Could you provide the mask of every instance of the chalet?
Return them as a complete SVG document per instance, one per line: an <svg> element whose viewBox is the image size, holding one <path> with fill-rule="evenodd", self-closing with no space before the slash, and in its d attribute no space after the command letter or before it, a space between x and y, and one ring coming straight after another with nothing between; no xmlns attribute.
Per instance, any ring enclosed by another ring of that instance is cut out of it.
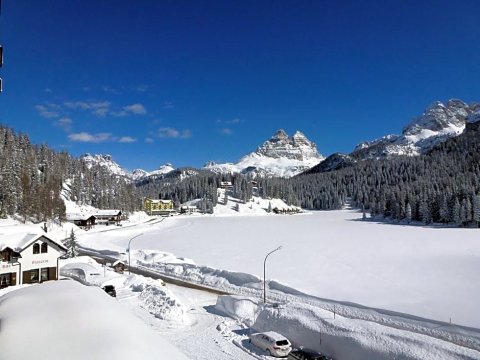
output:
<svg viewBox="0 0 480 360"><path fill-rule="evenodd" d="M232 182L230 181L221 181L220 186L220 188L224 189L232 187Z"/></svg>
<svg viewBox="0 0 480 360"><path fill-rule="evenodd" d="M198 212L198 208L195 206L181 206L180 209L180 213L183 214L191 214L197 212Z"/></svg>
<svg viewBox="0 0 480 360"><path fill-rule="evenodd" d="M33 234L20 233L16 234L0 235L0 289L12 285L39 283L46 281L58 279L58 261L61 256L65 254L67 249L44 234Z"/></svg>
<svg viewBox="0 0 480 360"><path fill-rule="evenodd" d="M172 214L175 210L174 209L174 204L172 200L170 200L154 199L146 198L144 201L144 208L145 212L149 215L168 215Z"/></svg>
<svg viewBox="0 0 480 360"><path fill-rule="evenodd" d="M95 216L91 215L92 214L71 213L67 213L66 216L67 221L73 223L78 226L86 230L90 229L91 228L95 225L95 220L96 220Z"/></svg>
<svg viewBox="0 0 480 360"><path fill-rule="evenodd" d="M122 261L118 260L112 264L112 267L116 273L118 273L123 274L125 269L125 265Z"/></svg>
<svg viewBox="0 0 480 360"><path fill-rule="evenodd" d="M112 224L114 224L119 225L122 219L122 211L120 210L97 210L93 212L92 213L92 214L95 218L98 224L102 223L107 225Z"/></svg>

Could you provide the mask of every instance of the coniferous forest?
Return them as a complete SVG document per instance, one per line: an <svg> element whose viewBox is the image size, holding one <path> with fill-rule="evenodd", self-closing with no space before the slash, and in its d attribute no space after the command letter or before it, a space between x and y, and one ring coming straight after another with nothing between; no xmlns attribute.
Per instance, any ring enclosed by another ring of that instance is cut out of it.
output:
<svg viewBox="0 0 480 360"><path fill-rule="evenodd" d="M105 168L98 165L88 168L83 160L72 156L65 152L55 152L46 145L33 145L26 134L15 134L10 128L0 127L0 212L2 216L17 214L25 220L42 221L52 219L65 220L65 207L61 193L81 204L91 205L101 209L114 208L130 211L141 209L143 197L172 199L177 206L189 200L201 199L200 206L202 211L211 212L218 201L217 190L223 180L231 182L234 196L247 202L255 191L262 197L281 198L290 204L313 210L325 210L340 209L348 202L370 214L395 220L443 223L459 226L478 226L480 221L480 133L474 123L470 124L469 129L459 136L438 145L425 155L413 157L397 157L387 160L365 160L336 171L315 173L315 168L308 172L289 179L273 178L256 178L257 190L252 184L252 179L241 174L231 175L221 175L193 169L178 169L166 176L144 180L134 184L131 180L121 176L114 176Z"/></svg>
<svg viewBox="0 0 480 360"><path fill-rule="evenodd" d="M53 219L61 221L65 220L65 205L61 195L62 188L66 182L71 188L64 193L69 195L71 200L101 208L116 208L128 210L139 209L141 205L133 185L122 178L113 176L105 169L99 166L88 169L86 165L82 160L75 158L64 152L55 152L46 145L33 145L26 134L16 134L12 129L0 126L0 214L3 218L7 215L19 215L23 220L42 221Z"/></svg>

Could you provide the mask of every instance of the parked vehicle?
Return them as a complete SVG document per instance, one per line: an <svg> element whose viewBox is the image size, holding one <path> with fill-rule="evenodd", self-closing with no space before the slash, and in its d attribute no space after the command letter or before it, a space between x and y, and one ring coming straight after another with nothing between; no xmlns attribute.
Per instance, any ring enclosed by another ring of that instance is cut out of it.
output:
<svg viewBox="0 0 480 360"><path fill-rule="evenodd" d="M250 335L250 342L259 348L267 352L268 355L278 357L286 357L292 349L291 344L287 338L280 334L272 331L267 331L269 332L255 333Z"/></svg>
<svg viewBox="0 0 480 360"><path fill-rule="evenodd" d="M332 360L332 359L314 350L305 348L300 348L302 349L295 349L291 351L288 355L287 360Z"/></svg>
<svg viewBox="0 0 480 360"><path fill-rule="evenodd" d="M103 288L104 291L108 294L113 297L116 297L116 291L114 286L112 285L105 285Z"/></svg>

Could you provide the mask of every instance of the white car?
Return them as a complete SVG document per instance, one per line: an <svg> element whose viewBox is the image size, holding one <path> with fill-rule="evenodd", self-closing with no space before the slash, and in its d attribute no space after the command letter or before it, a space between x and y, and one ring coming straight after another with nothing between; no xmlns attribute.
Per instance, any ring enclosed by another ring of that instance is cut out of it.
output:
<svg viewBox="0 0 480 360"><path fill-rule="evenodd" d="M267 331L269 332L255 333L250 335L250 342L259 348L267 352L269 356L282 357L286 357L292 349L291 344L284 336L278 333L271 331Z"/></svg>

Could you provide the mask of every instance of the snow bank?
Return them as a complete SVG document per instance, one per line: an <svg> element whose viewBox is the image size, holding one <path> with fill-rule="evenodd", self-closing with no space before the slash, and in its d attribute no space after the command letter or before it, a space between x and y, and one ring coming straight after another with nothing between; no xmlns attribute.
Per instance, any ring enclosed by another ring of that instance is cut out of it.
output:
<svg viewBox="0 0 480 360"><path fill-rule="evenodd" d="M86 285L90 285L102 287L107 284L115 286L119 299L122 292L127 292L131 297L135 297L139 306L143 308L156 317L162 319L172 321L178 323L188 323L188 318L185 307L178 301L164 285L163 281L133 274L118 274L108 267L104 267L88 256L84 256L70 259L62 260L60 271L61 275L70 277Z"/></svg>
<svg viewBox="0 0 480 360"><path fill-rule="evenodd" d="M187 360L186 356L154 332L132 313L127 310L98 287L88 287L71 280L63 280L36 285L10 292L0 297L0 320L2 325L0 343L2 360L26 360L37 359L62 360L67 358L71 360L80 360L89 359L94 360L131 358L136 359L172 359ZM25 346L25 339L28 339L28 346Z"/></svg>
<svg viewBox="0 0 480 360"><path fill-rule="evenodd" d="M288 338L294 346L303 346L314 349L338 359L347 360L368 360L401 359L407 360L432 359L440 360L469 359L476 359L480 358L480 352L432 337L408 331L401 330L375 323L335 316L331 312L304 304L285 303L274 307L270 305L265 306L250 298L235 296L219 296L215 308L233 318L252 325L252 332L273 330L282 334Z"/></svg>

